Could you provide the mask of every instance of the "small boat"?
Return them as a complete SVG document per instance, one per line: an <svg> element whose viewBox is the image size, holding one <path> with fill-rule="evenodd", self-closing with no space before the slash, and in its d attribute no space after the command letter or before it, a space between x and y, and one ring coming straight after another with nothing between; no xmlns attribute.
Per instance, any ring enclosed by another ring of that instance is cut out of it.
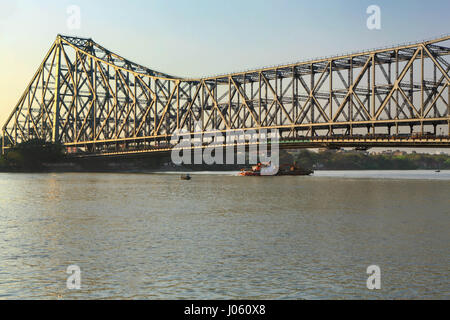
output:
<svg viewBox="0 0 450 320"><path fill-rule="evenodd" d="M188 174L184 175L181 176L181 180L191 180L191 176Z"/></svg>
<svg viewBox="0 0 450 320"><path fill-rule="evenodd" d="M439 173L441 172L440 169L439 169L434 172Z"/></svg>

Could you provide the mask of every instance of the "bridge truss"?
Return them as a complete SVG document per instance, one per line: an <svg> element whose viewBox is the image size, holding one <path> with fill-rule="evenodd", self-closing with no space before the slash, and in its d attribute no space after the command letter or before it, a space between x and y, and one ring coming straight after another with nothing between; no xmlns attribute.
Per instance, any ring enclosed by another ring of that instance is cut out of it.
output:
<svg viewBox="0 0 450 320"><path fill-rule="evenodd" d="M450 35L429 41L242 72L196 79L176 77L152 70L132 62L104 48L92 40L58 35L55 41L3 127L3 152L15 144L34 138L63 143L69 150L97 153L153 149L168 146L172 134L178 130L194 134L236 132L249 129L279 129L282 140L297 141L320 141L325 147L328 140L339 146L339 140L366 141L373 147L380 138L384 145L402 145L402 140L417 146L450 146L449 134L450 130ZM420 138L417 143L410 143L414 139Z"/></svg>

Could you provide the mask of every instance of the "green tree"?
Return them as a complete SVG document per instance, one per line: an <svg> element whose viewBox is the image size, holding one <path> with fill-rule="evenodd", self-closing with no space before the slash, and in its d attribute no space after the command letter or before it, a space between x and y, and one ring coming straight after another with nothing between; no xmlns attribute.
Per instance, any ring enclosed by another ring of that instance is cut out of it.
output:
<svg viewBox="0 0 450 320"><path fill-rule="evenodd" d="M26 171L37 171L45 169L43 164L60 161L64 158L64 145L47 142L39 139L32 139L17 145L8 151L0 163L0 168L13 170Z"/></svg>

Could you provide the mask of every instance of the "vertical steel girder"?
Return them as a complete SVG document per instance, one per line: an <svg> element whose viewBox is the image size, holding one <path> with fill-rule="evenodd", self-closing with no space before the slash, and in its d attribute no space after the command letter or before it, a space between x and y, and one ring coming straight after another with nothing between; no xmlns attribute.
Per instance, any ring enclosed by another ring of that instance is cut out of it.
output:
<svg viewBox="0 0 450 320"><path fill-rule="evenodd" d="M246 129L278 128L284 137L350 135L383 133L392 134L391 129L397 134L406 129L422 133L428 130L435 130L439 125L447 136L450 129L450 87L449 36L413 44L315 60L275 67L198 79L190 79L171 76L136 64L104 48L90 39L58 36L3 127L3 149L34 137L62 143L69 147L122 146L132 144L162 144L177 130L195 133L236 131Z"/></svg>

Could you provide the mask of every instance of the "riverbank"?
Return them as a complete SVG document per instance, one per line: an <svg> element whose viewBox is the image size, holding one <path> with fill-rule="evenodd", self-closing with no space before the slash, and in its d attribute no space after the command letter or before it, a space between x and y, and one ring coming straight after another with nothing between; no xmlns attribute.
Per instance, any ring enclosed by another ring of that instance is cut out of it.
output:
<svg viewBox="0 0 450 320"><path fill-rule="evenodd" d="M21 172L25 173L40 172L136 172L189 171L193 172L200 171L238 171L250 164L236 164L232 165L220 164L209 165L203 164L197 164L176 166L172 162L170 156L149 156L125 158L106 158L78 159L70 158L65 155L63 146L38 140L33 140L19 145L5 155L0 157L0 172ZM393 152L391 153L373 154L363 151L328 150L317 152L305 149L299 150L280 150L279 159L280 164L295 164L304 169L327 170L450 170L450 156L446 154L432 155L434 154Z"/></svg>

